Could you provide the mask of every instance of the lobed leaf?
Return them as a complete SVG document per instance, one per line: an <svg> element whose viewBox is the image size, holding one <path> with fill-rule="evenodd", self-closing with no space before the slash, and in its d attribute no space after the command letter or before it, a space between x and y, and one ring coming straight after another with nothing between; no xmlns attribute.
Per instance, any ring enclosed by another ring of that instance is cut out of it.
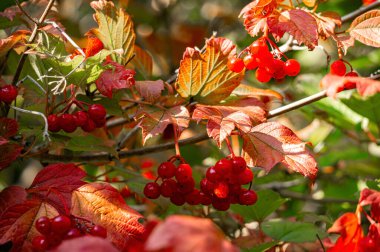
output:
<svg viewBox="0 0 380 252"><path fill-rule="evenodd" d="M348 31L352 37L364 44L375 47L380 47L380 10L372 10L363 14L355 19L352 23Z"/></svg>
<svg viewBox="0 0 380 252"><path fill-rule="evenodd" d="M1 57L7 54L9 50L11 50L17 43L26 39L27 35L31 34L30 33L30 31L22 30L21 30L14 32L12 35L6 38L2 39L0 39L0 57Z"/></svg>
<svg viewBox="0 0 380 252"><path fill-rule="evenodd" d="M0 194L0 218L1 220L3 214L6 213L9 208L17 204L23 203L27 198L27 194L25 189L19 186L9 186L1 191Z"/></svg>
<svg viewBox="0 0 380 252"><path fill-rule="evenodd" d="M184 98L188 99L193 98L194 100L204 104L215 104L228 97L231 93L240 83L243 78L244 72L236 73L227 68L228 58L236 54L235 46L230 40L223 38L212 38L206 41L206 51L202 53L192 48L187 48L180 63L179 73L175 85L177 92Z"/></svg>
<svg viewBox="0 0 380 252"><path fill-rule="evenodd" d="M338 13L331 11L327 11L317 14L313 14L317 23L318 27L318 31L319 37L323 38L321 39L326 39L335 34L335 30L336 26L340 27L342 23L340 15ZM335 37L334 35L333 38Z"/></svg>
<svg viewBox="0 0 380 252"><path fill-rule="evenodd" d="M276 164L281 163L288 168L300 173L303 175L314 179L317 173L317 163L306 147L306 143L301 141L294 133L292 130L276 122L268 122L257 125L248 132L243 134L243 149L245 153L244 157L249 165L263 167L268 173Z"/></svg>
<svg viewBox="0 0 380 252"><path fill-rule="evenodd" d="M161 93L164 89L164 81L162 80L157 80L155 81L137 81L135 85L136 88L139 93L146 101L151 102L155 102L161 97Z"/></svg>

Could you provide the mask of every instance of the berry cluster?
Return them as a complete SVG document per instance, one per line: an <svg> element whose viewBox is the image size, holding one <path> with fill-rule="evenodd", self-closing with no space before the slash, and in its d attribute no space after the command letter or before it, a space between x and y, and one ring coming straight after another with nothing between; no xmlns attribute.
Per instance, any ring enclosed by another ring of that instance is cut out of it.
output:
<svg viewBox="0 0 380 252"><path fill-rule="evenodd" d="M1 87L0 88L0 102L5 102L3 103L9 104L15 100L18 94L18 91L16 87L12 85L5 85Z"/></svg>
<svg viewBox="0 0 380 252"><path fill-rule="evenodd" d="M274 56L269 49L266 43L265 37L257 40L249 47L244 51L248 52L244 59L239 58L235 57L230 59L228 63L229 69L234 72L241 72L244 68L247 70L256 70L255 76L257 80L263 83L269 82L273 78L277 80L281 80L288 76L295 76L299 74L301 68L300 64L297 60L293 59L289 59L285 62L281 60L281 56Z"/></svg>
<svg viewBox="0 0 380 252"><path fill-rule="evenodd" d="M83 131L88 132L92 132L95 128L99 128L104 126L106 121L106 109L102 105L98 104L93 104L89 106L87 111L82 110L74 113L73 114L65 113L59 116L55 114L48 115L48 129L52 132L57 132L61 130L61 129L68 133L74 132L77 127L81 127Z"/></svg>
<svg viewBox="0 0 380 252"><path fill-rule="evenodd" d="M340 76L353 77L358 77L358 75L356 72L355 73L350 65L351 69L351 70L347 72L345 61L341 60L335 60L330 66L330 73L334 75ZM351 89L356 88L356 83L354 82L348 82L350 83L346 83L344 87L346 89Z"/></svg>
<svg viewBox="0 0 380 252"><path fill-rule="evenodd" d="M147 183L144 189L144 194L147 198L156 199L161 195L170 199L172 203L179 206L185 203L192 205L211 205L216 209L222 211L228 210L231 204L253 205L257 200L257 194L252 190L242 188L242 186L251 183L253 178L253 173L247 166L245 160L241 157L234 157L230 158L224 158L220 160L213 166L207 169L206 177L201 180L200 185L200 190L195 188L195 183L190 165L186 163L180 163L177 168L173 163L168 161L161 164L158 168L158 175L162 180L161 186L156 182Z"/></svg>
<svg viewBox="0 0 380 252"><path fill-rule="evenodd" d="M34 237L32 241L32 245L35 250L40 251L44 251L48 249L53 248L60 244L63 240L75 238L88 234L99 237L106 238L107 236L107 230L101 226L82 222L76 220L64 215L59 215L51 219L45 216L40 217L35 223L35 226L37 230L41 235Z"/></svg>

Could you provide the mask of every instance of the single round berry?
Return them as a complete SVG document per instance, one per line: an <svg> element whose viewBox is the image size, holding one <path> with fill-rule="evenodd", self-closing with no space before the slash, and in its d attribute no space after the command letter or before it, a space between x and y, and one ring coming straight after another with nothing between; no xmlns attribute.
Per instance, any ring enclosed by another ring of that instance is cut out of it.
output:
<svg viewBox="0 0 380 252"><path fill-rule="evenodd" d="M33 238L32 243L33 248L37 250L38 251L45 251L48 247L48 241L46 237L44 236L37 236Z"/></svg>
<svg viewBox="0 0 380 252"><path fill-rule="evenodd" d="M223 177L224 175L228 175L232 170L232 161L228 159L224 158L223 158L216 163L214 167L217 173L221 175L218 176Z"/></svg>
<svg viewBox="0 0 380 252"><path fill-rule="evenodd" d="M102 121L106 116L106 109L100 104L92 104L88 109L88 113L90 118L95 121Z"/></svg>
<svg viewBox="0 0 380 252"><path fill-rule="evenodd" d="M82 234L80 230L76 228L71 228L73 229L70 229L67 233L65 237L65 239L69 239L76 238L82 236Z"/></svg>
<svg viewBox="0 0 380 252"><path fill-rule="evenodd" d="M274 71L272 77L278 80L285 78L286 74L285 68L285 64L282 60L278 59L274 59L273 62L274 67Z"/></svg>
<svg viewBox="0 0 380 252"><path fill-rule="evenodd" d="M160 186L155 182L149 182L151 183L147 183L144 188L144 194L147 198L152 199L157 199L160 195Z"/></svg>
<svg viewBox="0 0 380 252"><path fill-rule="evenodd" d="M91 235L103 238L106 238L107 236L107 230L103 227L99 225L94 225L90 230L90 232L89 232Z"/></svg>
<svg viewBox="0 0 380 252"><path fill-rule="evenodd" d="M205 192L200 192L200 203L203 205L210 205L212 202L212 198L204 193Z"/></svg>
<svg viewBox="0 0 380 252"><path fill-rule="evenodd" d="M179 183L184 182L185 182L192 179L192 170L190 165L188 164L179 164L175 172L175 177Z"/></svg>
<svg viewBox="0 0 380 252"><path fill-rule="evenodd" d="M265 71L271 74L274 72L274 62L273 55L268 51L264 51L266 52L260 53L256 56L256 61L260 69L261 68L267 70Z"/></svg>
<svg viewBox="0 0 380 252"><path fill-rule="evenodd" d="M176 171L176 169L175 165L171 162L164 162L162 163L161 163L157 170L158 174L161 178L171 178L175 175Z"/></svg>
<svg viewBox="0 0 380 252"><path fill-rule="evenodd" d="M172 202L174 205L181 206L186 202L185 196L180 193L176 192L170 197L171 204Z"/></svg>
<svg viewBox="0 0 380 252"><path fill-rule="evenodd" d="M229 188L227 184L223 182L220 182L216 184L213 191L215 196L221 199L224 199L228 197L229 192Z"/></svg>
<svg viewBox="0 0 380 252"><path fill-rule="evenodd" d="M229 59L228 64L229 71L230 70L234 72L239 73L242 71L243 71L244 67L244 63L242 59L234 57L234 58Z"/></svg>
<svg viewBox="0 0 380 252"><path fill-rule="evenodd" d="M285 62L285 71L286 75L291 76L297 76L299 73L301 69L300 63L296 60L294 59L290 59Z"/></svg>
<svg viewBox="0 0 380 252"><path fill-rule="evenodd" d="M212 202L212 206L217 210L221 211L225 211L229 209L230 205L230 203L227 199L223 200L215 200L215 198Z"/></svg>
<svg viewBox="0 0 380 252"><path fill-rule="evenodd" d="M83 126L81 126L81 129L86 132L91 132L95 130L96 126L93 120L89 118Z"/></svg>
<svg viewBox="0 0 380 252"><path fill-rule="evenodd" d="M18 94L18 91L16 87L12 85L6 85L0 88L0 101L2 101L5 103L9 104L15 100Z"/></svg>
<svg viewBox="0 0 380 252"><path fill-rule="evenodd" d="M265 53L268 53L269 51L268 47L265 41L265 39L259 39L257 40L251 44L250 49L251 54L254 55Z"/></svg>
<svg viewBox="0 0 380 252"><path fill-rule="evenodd" d="M352 89L356 88L356 82L348 81L350 82L348 82L344 84L344 87L347 91L348 89ZM344 76L349 77L357 77L359 76L356 72L350 71L352 72L349 72Z"/></svg>
<svg viewBox="0 0 380 252"><path fill-rule="evenodd" d="M50 115L49 115L47 119L48 123L48 130L52 132L57 132L61 130L60 124L59 121L59 117L57 115L53 114L52 114Z"/></svg>
<svg viewBox="0 0 380 252"><path fill-rule="evenodd" d="M88 112L82 111L78 111L74 113L73 116L75 120L75 124L76 122L77 127L81 127L86 124L87 120L88 122L89 117L87 113Z"/></svg>
<svg viewBox="0 0 380 252"><path fill-rule="evenodd" d="M182 182L178 182L177 184L178 188L178 192L182 193L183 194L187 194L193 191L194 190L195 182L193 178L192 178Z"/></svg>
<svg viewBox="0 0 380 252"><path fill-rule="evenodd" d="M68 216L62 215L58 215L51 220L51 230L53 233L60 234L64 234L68 232L70 230L71 226L71 220Z"/></svg>
<svg viewBox="0 0 380 252"><path fill-rule="evenodd" d="M171 197L175 191L176 192L178 190L177 183L175 180L171 179L165 179L160 186L160 191L162 196L167 197Z"/></svg>
<svg viewBox="0 0 380 252"><path fill-rule="evenodd" d="M257 199L257 194L252 190L250 190L242 189L239 195L239 203L242 205L252 205L256 203Z"/></svg>
<svg viewBox="0 0 380 252"><path fill-rule="evenodd" d="M259 67L256 71L255 75L257 80L260 82L265 83L270 81L272 77L272 76L270 73L269 74L265 68Z"/></svg>
<svg viewBox="0 0 380 252"><path fill-rule="evenodd" d="M60 116L59 115L58 121L59 119L59 125L61 129L68 133L71 133L75 131L77 127L75 120L73 116L74 115L68 114L64 114Z"/></svg>
<svg viewBox="0 0 380 252"><path fill-rule="evenodd" d="M247 165L245 159L239 156L234 156L236 157L233 157L231 161L232 161L232 171L235 175L236 174L243 172L246 169Z"/></svg>
<svg viewBox="0 0 380 252"><path fill-rule="evenodd" d="M51 230L51 225L49 217L43 216L38 219L37 220L35 224L36 229L42 234L45 235L49 234Z"/></svg>
<svg viewBox="0 0 380 252"><path fill-rule="evenodd" d="M332 63L330 67L330 73L334 75L343 76L346 74L346 67L345 63L341 60L337 60Z"/></svg>
<svg viewBox="0 0 380 252"><path fill-rule="evenodd" d="M210 167L209 167L206 173L206 178L210 181L214 183L219 181L221 178L219 172L218 174L214 166Z"/></svg>
<svg viewBox="0 0 380 252"><path fill-rule="evenodd" d="M245 56L243 60L244 62L245 68L248 70L253 70L257 68L258 66L258 65L256 61L256 58L251 54L249 54Z"/></svg>
<svg viewBox="0 0 380 252"><path fill-rule="evenodd" d="M187 203L190 205L199 205L201 202L201 198L200 191L198 189L194 189L193 191L188 194L187 194L185 198Z"/></svg>
<svg viewBox="0 0 380 252"><path fill-rule="evenodd" d="M126 186L122 188L120 192L120 194L121 194L123 198L128 198L132 196L133 194L133 192Z"/></svg>
<svg viewBox="0 0 380 252"><path fill-rule="evenodd" d="M208 195L211 195L212 194L214 190L215 184L206 178L203 178L200 183L200 185L201 191Z"/></svg>
<svg viewBox="0 0 380 252"><path fill-rule="evenodd" d="M238 175L238 183L242 185L247 184L249 184L253 179L253 172L250 170L252 169L246 168L243 172Z"/></svg>

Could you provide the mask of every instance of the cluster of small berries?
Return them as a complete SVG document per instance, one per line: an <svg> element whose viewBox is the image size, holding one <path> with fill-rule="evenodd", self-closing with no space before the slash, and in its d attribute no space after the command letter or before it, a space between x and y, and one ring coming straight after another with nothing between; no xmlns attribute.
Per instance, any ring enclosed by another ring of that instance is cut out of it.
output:
<svg viewBox="0 0 380 252"><path fill-rule="evenodd" d="M3 103L9 104L15 100L18 94L18 91L16 87L12 85L5 85L1 87L0 88L0 102L5 102Z"/></svg>
<svg viewBox="0 0 380 252"><path fill-rule="evenodd" d="M35 236L32 241L32 245L35 250L40 251L44 251L53 248L57 246L64 240L75 238L88 234L99 237L106 238L107 236L107 230L103 227L99 225L95 225L87 223L82 223L65 215L59 215L51 219L45 216L43 216L36 220L35 225L37 231L42 235Z"/></svg>
<svg viewBox="0 0 380 252"><path fill-rule="evenodd" d="M235 57L230 59L228 63L228 67L231 71L236 72L241 72L244 68L247 70L256 70L255 76L257 80L263 83L269 82L273 78L279 81L283 79L287 76L295 76L299 74L301 68L300 64L297 60L293 59L289 59L285 62L281 60L281 57L274 56L270 51L266 43L264 37L255 41L248 49L248 53L243 59Z"/></svg>
<svg viewBox="0 0 380 252"><path fill-rule="evenodd" d="M52 132L57 132L61 130L61 129L68 133L74 132L77 127L81 127L83 131L88 132L92 132L95 128L99 128L104 126L106 122L106 109L102 105L98 104L93 104L89 106L87 111L78 111L72 114L66 113L59 116L55 114L48 115L48 129Z"/></svg>
<svg viewBox="0 0 380 252"><path fill-rule="evenodd" d="M353 77L358 77L358 73L354 72L351 68L351 70L347 72L347 70L345 62L342 60L335 60L330 66L330 73L334 75L340 76ZM347 89L351 89L356 88L356 83L354 82L350 82L346 84L345 84L344 88Z"/></svg>
<svg viewBox="0 0 380 252"><path fill-rule="evenodd" d="M200 185L200 190L195 188L195 183L190 165L186 163L180 163L177 168L173 163L168 161L161 164L158 168L158 175L162 180L161 186L156 182L147 183L144 189L144 194L147 198L156 199L161 195L170 199L173 204L180 206L186 203L193 205L212 205L216 210L225 211L233 204L252 205L257 201L257 194L252 190L242 189L242 185L251 183L253 178L253 173L247 166L245 160L241 157L233 157L232 159L224 158L220 160L213 166L207 169L206 177L201 180Z"/></svg>

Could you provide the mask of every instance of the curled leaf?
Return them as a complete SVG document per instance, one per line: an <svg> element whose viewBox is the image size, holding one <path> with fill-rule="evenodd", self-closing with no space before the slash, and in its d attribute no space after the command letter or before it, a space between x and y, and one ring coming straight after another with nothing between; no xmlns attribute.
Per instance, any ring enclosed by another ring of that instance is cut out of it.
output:
<svg viewBox="0 0 380 252"><path fill-rule="evenodd" d="M352 37L366 45L376 47L380 47L380 10L372 10L363 14L355 19L352 23L349 29L349 32Z"/></svg>

